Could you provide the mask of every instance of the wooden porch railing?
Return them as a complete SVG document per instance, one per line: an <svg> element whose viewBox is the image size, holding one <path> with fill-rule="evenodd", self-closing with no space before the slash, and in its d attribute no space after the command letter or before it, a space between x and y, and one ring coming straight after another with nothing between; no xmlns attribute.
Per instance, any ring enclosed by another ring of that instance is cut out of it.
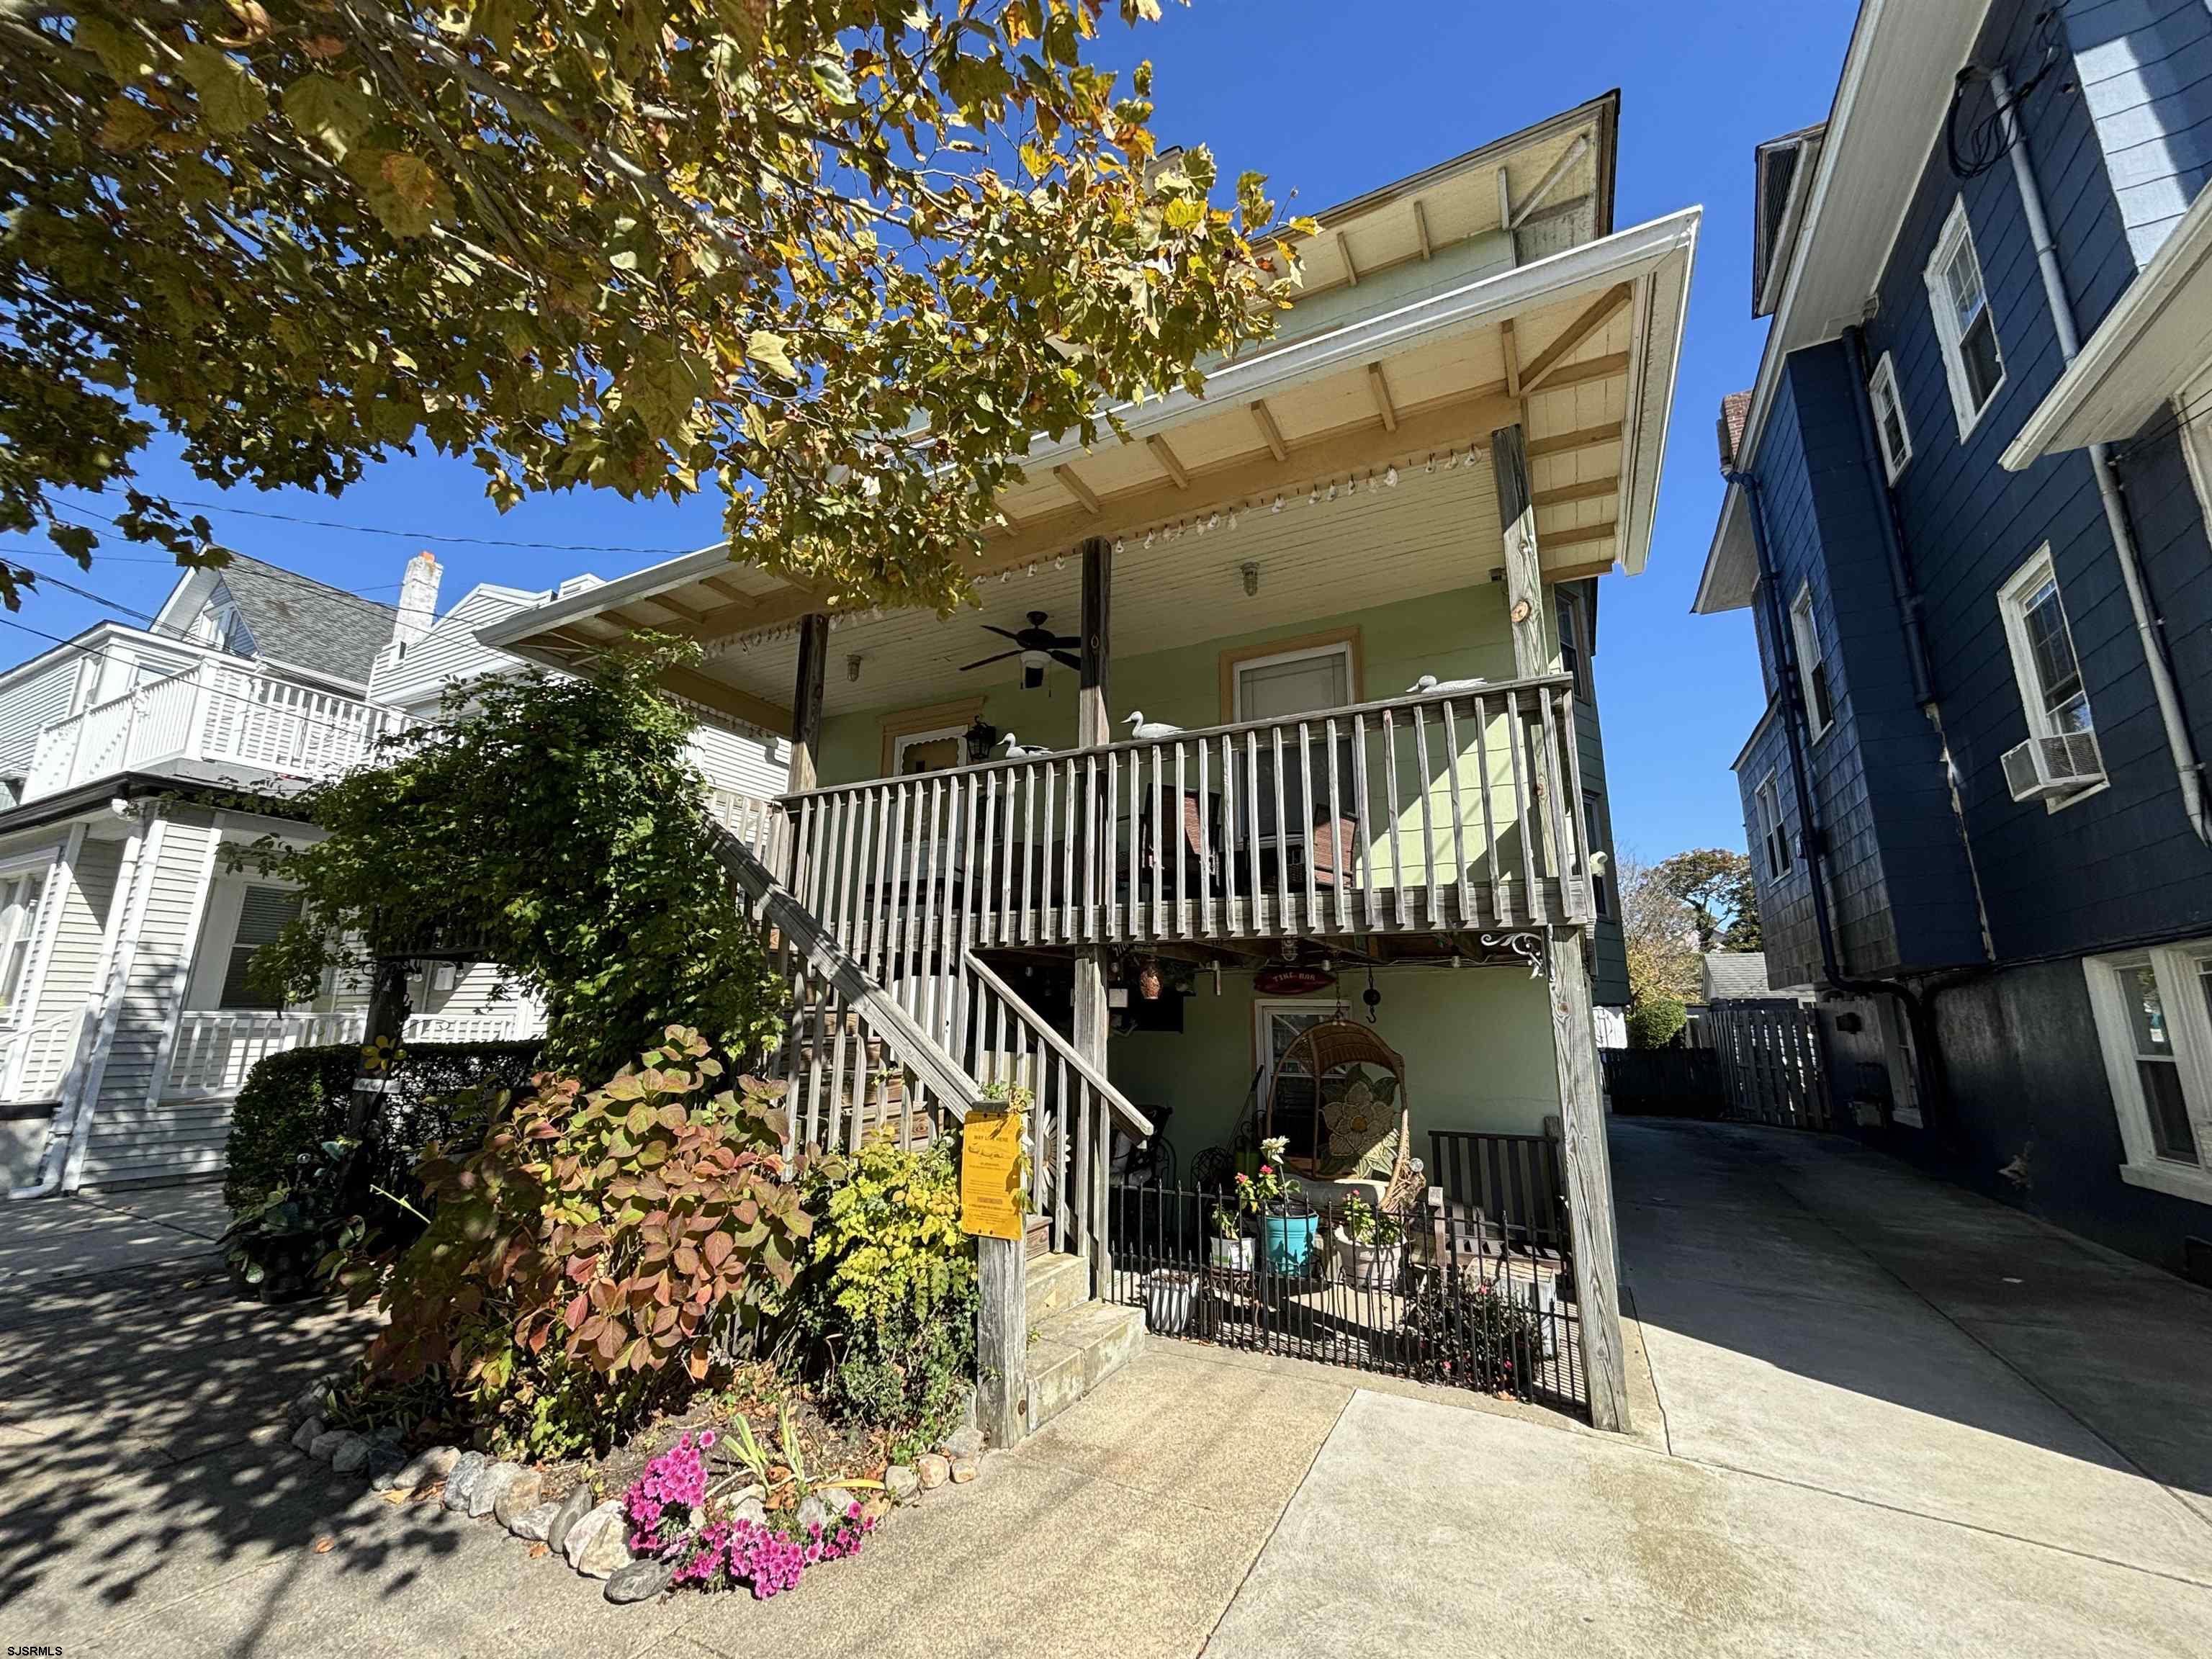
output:
<svg viewBox="0 0 2212 1659"><path fill-rule="evenodd" d="M1443 932L1584 922L1593 919L1569 678L1552 676L1188 732L1158 741L1135 741L811 791L783 799L786 880L795 896L861 961L883 963L978 947L1370 932Z"/></svg>

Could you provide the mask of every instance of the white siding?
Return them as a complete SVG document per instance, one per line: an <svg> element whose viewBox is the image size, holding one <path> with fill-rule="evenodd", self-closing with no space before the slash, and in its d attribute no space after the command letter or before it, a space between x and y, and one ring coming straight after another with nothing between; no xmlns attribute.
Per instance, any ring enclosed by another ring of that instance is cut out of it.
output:
<svg viewBox="0 0 2212 1659"><path fill-rule="evenodd" d="M787 739L764 740L703 725L695 729L690 747L692 759L712 787L727 789L760 799L772 799L784 793L788 783L789 747Z"/></svg>
<svg viewBox="0 0 2212 1659"><path fill-rule="evenodd" d="M410 708L425 705L432 711L447 684L495 672L514 672L524 665L519 658L485 647L475 638L477 631L500 617L535 603L541 596L524 590L487 586L476 586L400 655L389 648L379 657L369 683L369 701Z"/></svg>
<svg viewBox="0 0 2212 1659"><path fill-rule="evenodd" d="M230 1114L228 1102L148 1103L167 1028L178 1012L179 973L194 946L210 848L218 834L215 827L173 821L167 825L151 873L146 908L88 1141L81 1184L92 1187L221 1172Z"/></svg>
<svg viewBox="0 0 2212 1659"><path fill-rule="evenodd" d="M68 717L82 659L71 652L0 690L0 776L20 777L27 771L41 729Z"/></svg>
<svg viewBox="0 0 2212 1659"><path fill-rule="evenodd" d="M58 903L53 907L54 942L32 1018L40 1023L82 1012L93 998L103 939L112 917L123 849L119 840L87 838L72 868L58 873ZM45 1064L26 1073L21 1084L21 1099L49 1099L57 1097L70 1051L50 1054Z"/></svg>

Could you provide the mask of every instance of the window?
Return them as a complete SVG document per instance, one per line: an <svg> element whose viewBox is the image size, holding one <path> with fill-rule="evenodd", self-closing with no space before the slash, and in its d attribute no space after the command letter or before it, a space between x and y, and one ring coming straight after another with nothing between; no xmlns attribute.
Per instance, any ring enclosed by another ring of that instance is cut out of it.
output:
<svg viewBox="0 0 2212 1659"><path fill-rule="evenodd" d="M1587 854L1593 860L1607 848L1603 829L1601 797L1595 793L1585 791L1583 797ZM1602 918L1611 916L1607 878L1593 869L1590 880L1592 896L1597 915Z"/></svg>
<svg viewBox="0 0 2212 1659"><path fill-rule="evenodd" d="M1883 353L1869 383L1868 390L1887 480L1893 483L1911 459L1911 441L1897 387L1893 361L1889 352Z"/></svg>
<svg viewBox="0 0 2212 1659"><path fill-rule="evenodd" d="M1347 641L1248 659L1234 663L1233 719L1238 722L1276 719L1316 710L1344 708L1354 702L1352 647Z"/></svg>
<svg viewBox="0 0 2212 1659"><path fill-rule="evenodd" d="M1778 881L1790 870L1792 860L1790 843L1780 806L1777 775L1771 772L1756 788L1754 800L1758 830L1770 881Z"/></svg>
<svg viewBox="0 0 2212 1659"><path fill-rule="evenodd" d="M1561 670L1574 678L1576 696L1584 701L1593 701L1585 646L1581 596L1561 587L1553 590Z"/></svg>
<svg viewBox="0 0 2212 1659"><path fill-rule="evenodd" d="M1335 1016L1339 1005L1333 1000L1272 1000L1255 1003L1255 1042L1261 1071L1258 1099L1267 1101L1279 1073L1283 1086L1274 1096L1277 1133L1288 1135L1292 1147L1311 1150L1317 1097L1310 1070L1300 1062L1285 1063L1284 1056L1292 1042L1304 1032Z"/></svg>
<svg viewBox="0 0 2212 1659"><path fill-rule="evenodd" d="M21 991L46 880L44 869L0 878L0 1015L14 1013Z"/></svg>
<svg viewBox="0 0 2212 1659"><path fill-rule="evenodd" d="M2212 1203L2212 942L2201 941L2128 957L2089 958L2084 965L2126 1158L2121 1174L2130 1183Z"/></svg>
<svg viewBox="0 0 2212 1659"><path fill-rule="evenodd" d="M894 740L894 772L899 776L951 769L968 763L964 741L966 726L899 734Z"/></svg>
<svg viewBox="0 0 2212 1659"><path fill-rule="evenodd" d="M1893 1122L1916 1128L1924 1127L1919 1104L1919 1085L1917 1058L1911 1021L1896 997L1883 997L1877 1001L1878 1025L1884 1045L1886 1065L1891 1085Z"/></svg>
<svg viewBox="0 0 2212 1659"><path fill-rule="evenodd" d="M252 884L245 890L222 985L218 1006L227 1009L261 1009L282 1007L282 1002L252 988L247 972L254 952L262 945L271 942L301 910L301 896L295 890Z"/></svg>
<svg viewBox="0 0 2212 1659"><path fill-rule="evenodd" d="M1791 608L1790 619L1802 694L1808 711L1812 737L1817 740L1832 726L1834 715L1828 677L1813 611L1813 596L1808 583L1802 587Z"/></svg>
<svg viewBox="0 0 2212 1659"><path fill-rule="evenodd" d="M1994 320L1962 198L1956 201L1924 274L1961 441L1969 434L2004 379L2004 370Z"/></svg>
<svg viewBox="0 0 2212 1659"><path fill-rule="evenodd" d="M2070 634L2050 550L2047 544L2005 584L2000 593L2000 605L2030 733L2037 737L2052 737L2094 730L2090 707Z"/></svg>

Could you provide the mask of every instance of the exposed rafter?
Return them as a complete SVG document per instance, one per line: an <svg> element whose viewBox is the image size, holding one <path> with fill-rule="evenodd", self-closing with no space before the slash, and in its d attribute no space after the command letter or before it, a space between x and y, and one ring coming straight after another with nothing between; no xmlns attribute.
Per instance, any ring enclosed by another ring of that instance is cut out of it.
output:
<svg viewBox="0 0 2212 1659"><path fill-rule="evenodd" d="M1366 376L1371 398L1386 431L1395 433L1399 427L1399 418L1382 366L1379 362L1367 364Z"/></svg>
<svg viewBox="0 0 2212 1659"><path fill-rule="evenodd" d="M1431 258L1433 251L1425 210L1422 199L1416 196L1411 202L1412 217L1420 258L1425 262Z"/></svg>
<svg viewBox="0 0 2212 1659"><path fill-rule="evenodd" d="M1508 395L1517 400L1522 396L1522 380L1516 328L1514 319L1507 318L1500 322L1499 335Z"/></svg>
<svg viewBox="0 0 2212 1659"><path fill-rule="evenodd" d="M1532 498L1533 504L1539 508L1572 504L1584 501L1601 498L1618 492L1620 483L1619 477L1607 477L1535 492Z"/></svg>
<svg viewBox="0 0 2212 1659"><path fill-rule="evenodd" d="M1351 251L1346 234L1340 230L1334 233L1334 242L1343 264L1347 285L1356 287L1359 278L1359 272Z"/></svg>
<svg viewBox="0 0 2212 1659"><path fill-rule="evenodd" d="M1103 510L1099 498L1070 466L1063 464L1054 467L1054 474L1066 491L1091 515L1099 515Z"/></svg>
<svg viewBox="0 0 2212 1659"><path fill-rule="evenodd" d="M1560 391L1576 385L1623 376L1627 373L1630 361L1629 354L1622 352L1560 366L1548 376L1540 390L1547 392Z"/></svg>
<svg viewBox="0 0 2212 1659"><path fill-rule="evenodd" d="M1621 440L1621 428L1615 424L1585 428L1533 441L1528 446L1528 456L1533 459L1572 453L1607 444L1618 444Z"/></svg>
<svg viewBox="0 0 2212 1659"><path fill-rule="evenodd" d="M1568 530L1540 532L1539 547L1545 551L1600 541L1615 539L1618 532L1618 525L1612 520Z"/></svg>
<svg viewBox="0 0 2212 1659"><path fill-rule="evenodd" d="M1146 443L1169 477L1179 489L1188 489L1190 483L1190 475L1165 438L1156 434L1146 438Z"/></svg>
<svg viewBox="0 0 2212 1659"><path fill-rule="evenodd" d="M1264 399L1254 400L1249 406L1254 421L1273 459L1279 462L1288 459L1288 452L1282 433Z"/></svg>
<svg viewBox="0 0 2212 1659"><path fill-rule="evenodd" d="M1585 310L1535 358L1526 364L1522 374L1521 390L1524 397L1541 385L1548 375L1627 305L1632 295L1632 284L1621 283L1606 291Z"/></svg>

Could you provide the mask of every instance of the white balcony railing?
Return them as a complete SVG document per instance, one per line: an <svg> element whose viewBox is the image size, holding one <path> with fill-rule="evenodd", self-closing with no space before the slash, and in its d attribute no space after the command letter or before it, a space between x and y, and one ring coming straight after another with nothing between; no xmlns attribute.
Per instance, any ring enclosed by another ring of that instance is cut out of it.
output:
<svg viewBox="0 0 2212 1659"><path fill-rule="evenodd" d="M208 658L191 667L88 708L41 731L21 795L27 803L94 780L179 761L241 765L278 775L314 778L332 776L365 759L384 725L384 716L371 705L266 675L240 664Z"/></svg>
<svg viewBox="0 0 2212 1659"><path fill-rule="evenodd" d="M81 1006L38 1020L0 1030L0 1100L9 1102L42 1101L57 1097L76 1052L88 1010Z"/></svg>
<svg viewBox="0 0 2212 1659"><path fill-rule="evenodd" d="M162 1097L169 1099L225 1097L236 1095L255 1063L268 1055L296 1048L361 1042L366 1018L360 1011L333 1012L201 1010L183 1013ZM465 1016L420 1015L410 1018L403 1031L403 1042L479 1042L511 1040L534 1034L543 1024L533 1014L519 1008L495 1014Z"/></svg>

